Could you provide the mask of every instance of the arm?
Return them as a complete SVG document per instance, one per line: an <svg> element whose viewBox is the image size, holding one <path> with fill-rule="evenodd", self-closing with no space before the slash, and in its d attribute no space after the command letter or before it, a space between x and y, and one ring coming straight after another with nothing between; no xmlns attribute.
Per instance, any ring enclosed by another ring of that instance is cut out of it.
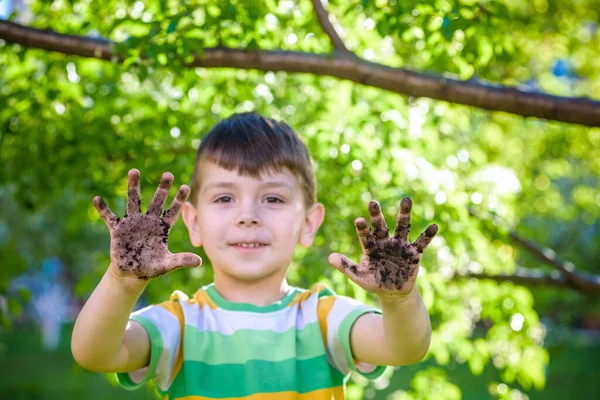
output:
<svg viewBox="0 0 600 400"><path fill-rule="evenodd" d="M351 344L353 353L356 359L363 362L376 365L409 365L419 362L425 355L429 348L431 337L431 326L428 313L417 286L415 286L410 294L403 298L386 297L380 295L379 299L383 315L371 313L365 314L358 319L353 326L351 333Z"/></svg>
<svg viewBox="0 0 600 400"><path fill-rule="evenodd" d="M94 197L94 204L110 230L111 241L110 250L111 263L107 271L78 316L71 340L72 353L76 361L85 368L99 372L130 372L148 365L151 351L150 340L144 328L136 322L128 322L131 311L150 279L158 277L175 269L187 266L200 266L201 258L192 253L172 254L167 247L168 234L189 194L189 187L183 184L168 209L161 215L174 176L167 172L163 174L159 185L146 213L141 215L139 189L139 170L129 170L127 212L123 219L116 217L100 197Z"/></svg>
<svg viewBox="0 0 600 400"><path fill-rule="evenodd" d="M135 322L128 323L130 313L146 285L133 280L128 282L117 276L109 269L104 276L82 309L76 321L72 336L71 347L73 355L78 364L87 369L97 372L127 372L136 370L148 365L150 354L150 339L142 326Z"/></svg>
<svg viewBox="0 0 600 400"><path fill-rule="evenodd" d="M367 291L377 294L380 302L383 316L372 313L363 315L357 319L352 328L350 338L353 356L360 361L377 365L405 365L418 362L423 358L429 347L431 336L431 327L429 315L416 284L420 261L424 251L438 231L437 224L430 225L414 243L408 241L412 201L408 198L404 198L401 203L394 236L390 236L378 203L374 201L368 203L373 232L363 218L357 218L354 223L363 249L363 255L359 264L354 263L342 254L334 253L329 258L330 263Z"/></svg>

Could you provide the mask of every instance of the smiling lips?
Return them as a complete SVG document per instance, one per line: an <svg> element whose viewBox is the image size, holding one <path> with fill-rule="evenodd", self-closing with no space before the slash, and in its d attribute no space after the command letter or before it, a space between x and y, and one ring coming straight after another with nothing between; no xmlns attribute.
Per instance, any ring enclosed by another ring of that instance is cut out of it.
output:
<svg viewBox="0 0 600 400"><path fill-rule="evenodd" d="M234 243L230 244L230 245L238 249L249 250L258 249L267 246L267 244L260 242L257 241L253 242L247 242L245 241L243 242Z"/></svg>

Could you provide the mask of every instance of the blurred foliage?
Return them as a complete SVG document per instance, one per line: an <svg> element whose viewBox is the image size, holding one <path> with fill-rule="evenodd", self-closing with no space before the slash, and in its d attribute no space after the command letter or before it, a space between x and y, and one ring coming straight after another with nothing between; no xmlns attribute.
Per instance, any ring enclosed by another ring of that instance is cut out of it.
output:
<svg viewBox="0 0 600 400"><path fill-rule="evenodd" d="M142 207L147 206L163 171L173 172L176 186L190 182L196 150L202 138L217 121L235 112L254 110L289 123L303 136L315 161L320 201L327 207L326 220L311 249L299 249L289 272L290 284L305 287L320 280L342 293L370 303L376 300L327 264L327 256L335 250L357 259L360 251L353 224L354 217L367 215L366 202L377 198L391 227L402 196L413 198L413 237L434 221L441 229L424 258L419 282L434 328L429 358L439 365L415 376L403 399L460 398L461 387L451 382L442 368L452 362L468 365L474 375L493 364L502 381L488 389L493 398L510 398L514 386L525 392L545 387L548 352L543 347L546 329L539 315L567 324L579 315L600 314L599 301L552 288L532 291L509 283L453 279L464 272L511 273L519 266L550 269L507 240L511 230L552 249L582 270L599 274L600 130L483 111L432 100L408 98L326 77L228 69L186 69L182 65L205 47L217 45L327 53L332 47L315 20L310 2L264 0L232 1L146 1L30 1L31 26L67 33L106 37L122 43L117 49L127 56L124 64L67 56L0 42L0 256L0 300L6 303L9 280L25 271L38 268L49 254L60 258L78 297L89 295L109 264L109 233L90 200L100 194L116 214L124 215L129 168L141 170ZM597 28L600 0L472 1L330 1L328 9L342 28L340 33L350 49L362 57L385 64L460 76L569 96L600 97L600 35ZM145 295L149 302L160 302L175 288L190 293L213 278L209 263L201 249L193 249L181 222L174 226L169 243L172 252L197 251L204 259L204 269L176 271L150 283ZM350 398L360 398L369 384L357 377L348 388ZM484 222L470 216L469 209L484 218Z"/></svg>

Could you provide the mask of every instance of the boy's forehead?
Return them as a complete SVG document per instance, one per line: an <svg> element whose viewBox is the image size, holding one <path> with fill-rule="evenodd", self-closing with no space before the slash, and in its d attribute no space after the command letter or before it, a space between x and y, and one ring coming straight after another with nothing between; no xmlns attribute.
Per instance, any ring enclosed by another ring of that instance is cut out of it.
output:
<svg viewBox="0 0 600 400"><path fill-rule="evenodd" d="M270 170L266 169L260 172L260 176L256 177L248 175L244 175L240 173L239 169L229 170L211 162L201 162L199 166L199 172L200 184L203 191L215 186L225 186L228 184L232 184L248 182L252 182L256 184L287 187L292 190L298 188L299 182L298 178L287 168L283 167L278 171Z"/></svg>

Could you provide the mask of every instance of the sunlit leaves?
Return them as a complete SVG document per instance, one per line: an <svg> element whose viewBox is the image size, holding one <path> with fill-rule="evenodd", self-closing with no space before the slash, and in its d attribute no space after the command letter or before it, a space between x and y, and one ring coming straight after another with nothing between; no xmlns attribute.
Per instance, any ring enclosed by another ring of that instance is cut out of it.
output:
<svg viewBox="0 0 600 400"><path fill-rule="evenodd" d="M449 400L459 400L462 398L460 390L458 386L448 381L446 372L438 368L429 368L425 370L418 372L411 381L412 392L399 390L391 394L388 398L394 400L423 400L435 398L441 398Z"/></svg>
<svg viewBox="0 0 600 400"><path fill-rule="evenodd" d="M512 230L555 249L579 268L598 273L600 198L598 191L600 131L476 110L435 101L405 97L325 77L248 70L188 68L184 66L208 47L221 45L248 49L263 48L325 53L333 49L315 18L309 1L182 1L32 2L33 26L111 39L124 59L122 65L0 44L0 64L6 67L0 75L0 168L2 188L11 187L0 215L9 222L10 230L0 227L0 257L10 260L8 274L0 277L0 294L6 293L9 278L40 266L46 254L55 253L77 280L76 295L85 297L107 268L109 237L90 200L100 194L117 214L124 214L127 169L135 167L141 170L142 208L148 205L163 170L175 174L175 184L190 183L195 152L202 138L217 121L235 112L254 110L287 122L303 136L315 161L319 200L326 206L326 220L311 248L298 250L288 278L292 284L306 287L320 280L339 292L373 304L375 300L326 263L328 254L335 250L356 258L361 253L352 220L367 215L366 202L379 199L388 225L393 228L400 198L408 195L414 200L411 240L432 221L440 225L440 232L424 256L419 284L434 327L429 357L442 367L452 362L466 363L475 375L490 365L500 371L503 382L490 386L490 393L498 398L519 397L513 383L526 389L543 386L548 355L543 347L545 331L536 311L556 310L556 298L568 304L559 318L568 318L574 309L594 308L575 295L554 291L543 296L509 283L455 279L462 273L512 273L518 266L541 268L540 262L509 241L507 233ZM487 79L565 95L590 95L600 98L600 36L591 21L597 20L598 2L520 1L436 1L329 1L328 10L346 45L359 56L389 65L455 74L464 79ZM198 251L205 261L202 269L176 271L152 282L145 293L149 302L159 302L175 287L189 293L212 280L212 269L202 250L192 249L181 221L173 229L169 243L171 251ZM441 369L432 369L415 376L413 387L393 398L459 398L460 392ZM348 397L361 398L365 392L362 387L349 387Z"/></svg>

